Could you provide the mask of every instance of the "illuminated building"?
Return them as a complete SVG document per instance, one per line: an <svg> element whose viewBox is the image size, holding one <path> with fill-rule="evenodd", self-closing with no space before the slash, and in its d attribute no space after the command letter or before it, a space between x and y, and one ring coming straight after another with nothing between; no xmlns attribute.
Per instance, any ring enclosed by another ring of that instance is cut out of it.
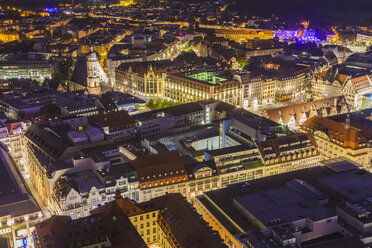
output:
<svg viewBox="0 0 372 248"><path fill-rule="evenodd" d="M101 128L102 128L104 133L110 137L116 142L122 140L129 140L135 137L134 119L129 115L127 111L123 110L121 111L117 111L109 112L104 114L100 114L89 117L89 120L94 123Z"/></svg>
<svg viewBox="0 0 372 248"><path fill-rule="evenodd" d="M280 29L274 32L275 33L275 37L279 38L281 40L293 40L297 39L300 41L312 41L319 40L317 36L316 35L316 31L307 29L306 24L305 22L305 24L302 28L295 30L282 30Z"/></svg>
<svg viewBox="0 0 372 248"><path fill-rule="evenodd" d="M22 137L23 131L28 129L27 128L31 125L31 121L26 121L22 122L10 123L6 125L0 124L0 140L8 149L10 154L15 162L22 173L27 173L27 167L25 163L23 142L22 141Z"/></svg>
<svg viewBox="0 0 372 248"><path fill-rule="evenodd" d="M129 6L135 4L135 0L121 0L120 2L120 6L125 6L123 7Z"/></svg>
<svg viewBox="0 0 372 248"><path fill-rule="evenodd" d="M276 92L276 86L278 85L277 80L275 80L271 78L267 78L263 80L262 85L262 97L261 97L263 105L264 104L269 102L273 102L275 100Z"/></svg>
<svg viewBox="0 0 372 248"><path fill-rule="evenodd" d="M229 185L224 188L207 192L197 198L194 206L208 224L219 233L228 247L249 247L253 248L270 247L305 247L310 243L309 247L364 247L368 244L370 235L366 230L366 224L370 222L369 214L370 202L366 200L371 196L370 189L372 185L371 174L359 169L356 164L349 160L340 158L319 163L321 165L291 172ZM361 185L367 190L354 190ZM339 204L329 204L335 201Z"/></svg>
<svg viewBox="0 0 372 248"><path fill-rule="evenodd" d="M334 90L333 93L338 91L333 88L340 84L341 86L341 92L345 97L347 101L351 108L358 109L361 107L361 98L366 94L372 93L372 84L370 72L369 72L371 57L367 55L359 55L353 56L352 54L346 61L343 65L338 65L333 67L327 71L322 73L318 75L317 80L320 80L319 84L322 84L322 80L329 84L332 82L332 86L328 86L329 90ZM323 93L328 95L328 92ZM314 84L318 84L317 82Z"/></svg>
<svg viewBox="0 0 372 248"><path fill-rule="evenodd" d="M24 135L24 142L27 165L30 176L30 180L40 195L40 202L50 207L52 211L57 210L53 201L53 188L57 180L68 171L75 170L76 171L87 170L87 168L95 167L97 169L103 169L106 164L110 164L109 157L119 153L111 152L108 155L104 150L119 150L108 145L112 144L112 140L105 140L102 132L88 124L88 119L85 117L65 117L67 118L53 120L43 124L33 124ZM92 160L83 156L83 150L88 154L92 153L90 149L95 147L100 148L102 153L107 155L96 155L102 158L101 163L96 164L96 160Z"/></svg>
<svg viewBox="0 0 372 248"><path fill-rule="evenodd" d="M252 66L248 69L249 75L243 83L245 102L246 105L251 106L259 103L265 104L269 102L273 102L275 98L280 99L284 97L287 99L299 96L304 86L308 80L308 76L310 73L309 67L298 65L294 62L284 60L280 58L264 57L252 62ZM259 97L259 92L261 89L261 94Z"/></svg>
<svg viewBox="0 0 372 248"><path fill-rule="evenodd" d="M264 76L252 76L247 73L234 73L234 79L242 83L242 96L243 106L247 107L250 106L256 106L259 104L273 101L275 97L275 93L276 81L271 78Z"/></svg>
<svg viewBox="0 0 372 248"><path fill-rule="evenodd" d="M164 248L193 247L195 246L202 247L212 247L221 248L226 247L223 243L218 234L210 230L210 229L191 205L181 194L171 193L139 204L127 199L119 198L103 207L109 209L114 205L119 206L122 212L129 217L131 222L148 246L152 246Z"/></svg>
<svg viewBox="0 0 372 248"><path fill-rule="evenodd" d="M245 42L249 40L260 39L270 39L274 38L274 34L270 31L266 30L250 30L230 29L219 29L217 30L216 31L216 36L219 37L224 37L224 38L229 40L233 40L240 43Z"/></svg>
<svg viewBox="0 0 372 248"><path fill-rule="evenodd" d="M301 91L306 81L306 76L308 72L308 69L299 69L294 72L286 71L284 71L275 76L276 81L275 90L275 96L280 97L286 95L290 95L293 97L296 95L300 94Z"/></svg>
<svg viewBox="0 0 372 248"><path fill-rule="evenodd" d="M312 79L311 84L311 90L315 97L316 98L322 98L333 97L338 96L342 94L342 85L338 80L334 80L333 82L328 81L326 78L318 76L317 76Z"/></svg>
<svg viewBox="0 0 372 248"><path fill-rule="evenodd" d="M43 56L36 54L17 54L5 61L0 62L0 80L15 79L29 79L41 81L44 81L44 79L50 79L53 77L56 63L50 60L46 60Z"/></svg>
<svg viewBox="0 0 372 248"><path fill-rule="evenodd" d="M370 32L359 32L357 33L356 42L365 43L366 46L370 45L372 42L372 33Z"/></svg>
<svg viewBox="0 0 372 248"><path fill-rule="evenodd" d="M103 147L99 147L95 149L91 149L90 154L95 160L93 164L88 162L76 161L82 167L87 167L77 171L75 170L62 175L55 183L53 189L53 201L52 203L56 210L55 213L69 216L73 219L76 219L88 216L91 211L113 200L115 196L115 192L119 192L124 197L140 202L140 191L138 185L137 175L134 168L130 165L121 161L108 165L107 160L120 160L119 151L117 147L110 149ZM102 162L96 160L101 154L106 154L105 167L101 169L97 169ZM106 155L111 152L115 155L109 156ZM95 159L92 155L95 151Z"/></svg>
<svg viewBox="0 0 372 248"><path fill-rule="evenodd" d="M167 73L164 84L164 98L171 101L178 102L192 102L211 98L229 103L235 106L241 106L242 102L241 95L241 83L238 81L227 79L217 71L210 71L194 72Z"/></svg>
<svg viewBox="0 0 372 248"><path fill-rule="evenodd" d="M91 47L89 53L80 55L77 60L71 79L68 86L70 91L85 90L90 94L98 95L101 94L102 88L105 87L109 88L108 79L104 71L99 63L97 56L92 47Z"/></svg>
<svg viewBox="0 0 372 248"><path fill-rule="evenodd" d="M6 98L0 101L0 108L10 120L28 120L27 118L34 114L43 114L45 105L55 104L62 109L62 113L69 113L79 115L89 115L97 113L97 107L93 106L87 96L82 94L67 93L63 93L56 91L50 91L33 92L32 94L28 94L24 96Z"/></svg>
<svg viewBox="0 0 372 248"><path fill-rule="evenodd" d="M25 182L21 180L22 176L19 172L16 165L9 154L7 148L0 142L0 171L1 169L0 183L0 238L8 240L10 244L10 247L22 247L26 244L32 248L33 243L31 239L31 235L35 227L35 224L43 219L43 215L40 208L32 197L31 194L26 187Z"/></svg>
<svg viewBox="0 0 372 248"><path fill-rule="evenodd" d="M139 63L138 65L129 63L124 63L116 68L116 87L128 92L142 96L151 98L156 97L163 97L163 85L164 81L163 74L166 70L162 65L158 66L147 63ZM170 61L164 61L165 65L170 63Z"/></svg>
<svg viewBox="0 0 372 248"><path fill-rule="evenodd" d="M93 44L88 43L80 46L80 52L83 53L91 53L92 47L95 52L99 55L99 62L102 67L102 68L106 69L106 66L107 54L110 48L114 43L114 38L110 37L109 33L101 37L101 35L97 35L96 39L95 34L100 32L98 31L89 35L89 41L93 39ZM97 39L95 43L94 40Z"/></svg>
<svg viewBox="0 0 372 248"><path fill-rule="evenodd" d="M352 54L352 51L349 49L345 47L337 45L326 45L322 47L322 51L325 52L333 52L336 56L338 60L339 63L343 63L348 57L348 56Z"/></svg>
<svg viewBox="0 0 372 248"><path fill-rule="evenodd" d="M344 96L337 96L335 97L312 101L276 108L264 110L261 115L276 122L287 127L292 130L296 130L307 120L314 116L320 116L325 117L339 114L348 112L348 106Z"/></svg>
<svg viewBox="0 0 372 248"><path fill-rule="evenodd" d="M256 142L256 145L259 151L264 168L263 176L270 176L310 167L317 165L320 160L320 156L314 137L309 134L295 134L287 136L270 139L263 141Z"/></svg>
<svg viewBox="0 0 372 248"><path fill-rule="evenodd" d="M283 48L264 48L262 49L257 49L247 50L245 53L246 58L261 56L274 55L278 53L279 53L283 52Z"/></svg>
<svg viewBox="0 0 372 248"><path fill-rule="evenodd" d="M15 41L19 41L19 34L17 33L0 33L0 40L3 44L4 43Z"/></svg>
<svg viewBox="0 0 372 248"><path fill-rule="evenodd" d="M73 220L68 216L54 216L36 225L36 226L33 238L36 248L63 247L102 247L141 248L146 248L148 247L131 223L125 213L121 210L120 206L112 204L103 212L86 217Z"/></svg>
<svg viewBox="0 0 372 248"><path fill-rule="evenodd" d="M140 202L149 200L155 197L161 196L167 193L177 193L186 194L186 184L188 177L184 163L182 161L178 151L165 152L165 153L141 156L130 162L136 170L138 176L139 186L141 190L141 196Z"/></svg>
<svg viewBox="0 0 372 248"><path fill-rule="evenodd" d="M262 177L264 172L263 162L261 162L257 148L252 148L242 145L236 145L238 146L227 147L219 149L207 151L205 153L205 159L208 161L214 161L218 175L218 184L212 188L214 189L224 187L231 184L253 179ZM202 190L201 192L197 192L196 196L200 195L207 190ZM197 183L196 186L198 188L200 187Z"/></svg>
<svg viewBox="0 0 372 248"><path fill-rule="evenodd" d="M329 117L313 117L306 121L300 128L305 132L313 133L323 159L332 158L337 158L343 156L364 166L365 169L370 170L371 166L372 150L370 143L372 139L371 132L372 130L371 109L367 109L360 112L354 112L354 113L338 115Z"/></svg>

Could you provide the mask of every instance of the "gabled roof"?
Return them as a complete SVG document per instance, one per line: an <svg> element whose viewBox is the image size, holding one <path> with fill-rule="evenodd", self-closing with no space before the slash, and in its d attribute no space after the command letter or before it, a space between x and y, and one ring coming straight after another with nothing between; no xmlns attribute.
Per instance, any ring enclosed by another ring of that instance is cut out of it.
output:
<svg viewBox="0 0 372 248"><path fill-rule="evenodd" d="M341 113L343 109L347 108L346 100L344 96L339 96L313 101L305 102L298 104L285 106L277 108L265 110L264 112L264 116L278 123L282 120L284 125L287 125L293 116L296 121L296 125L298 125L304 113L308 119L313 116L318 111L326 111L327 115L331 115L333 111L335 115Z"/></svg>
<svg viewBox="0 0 372 248"><path fill-rule="evenodd" d="M81 85L85 87L87 86L87 54L80 54L77 59L74 70L72 74L71 81L77 84Z"/></svg>

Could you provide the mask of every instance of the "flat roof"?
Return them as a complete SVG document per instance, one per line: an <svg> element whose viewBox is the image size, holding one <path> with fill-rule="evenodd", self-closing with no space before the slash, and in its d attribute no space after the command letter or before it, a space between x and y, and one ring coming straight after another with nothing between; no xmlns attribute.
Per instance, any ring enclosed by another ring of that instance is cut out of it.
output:
<svg viewBox="0 0 372 248"><path fill-rule="evenodd" d="M290 221L294 218L303 218L308 215L310 218L319 219L332 215L314 200L324 196L323 192L329 195L337 195L343 197L355 194L354 199L367 198L372 195L372 181L368 179L365 183L361 182L367 177L372 179L372 176L366 172L357 168L351 161L345 159L344 163L339 163L333 167L344 167L346 162L355 167L345 171L332 169L328 166L319 166L262 178L240 183L232 184L224 188L212 191L205 192L204 195L198 198L205 206L210 211L214 213L219 212L215 216L233 234L240 233L236 230L252 231L258 228L248 219L246 212L241 209L245 209L258 217L264 224L268 224L271 219L281 218L285 221ZM312 191L316 190L315 194L305 194L304 189L293 186L290 182L295 179L305 182L305 188ZM346 192L350 189L355 189L358 187L366 187L360 193Z"/></svg>

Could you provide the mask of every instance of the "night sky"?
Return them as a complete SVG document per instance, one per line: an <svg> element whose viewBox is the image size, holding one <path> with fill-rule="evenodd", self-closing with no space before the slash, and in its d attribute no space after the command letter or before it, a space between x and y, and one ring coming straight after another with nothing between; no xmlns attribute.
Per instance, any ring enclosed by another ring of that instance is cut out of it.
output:
<svg viewBox="0 0 372 248"><path fill-rule="evenodd" d="M368 22L372 23L372 0L239 0L236 9L249 14L266 15L277 14L283 17L296 19L301 18L310 19L314 22L318 22L320 25L323 22L341 22L355 24L367 24L364 22Z"/></svg>
<svg viewBox="0 0 372 248"><path fill-rule="evenodd" d="M235 0L238 3L231 9L239 11L243 14L256 15L263 15L268 16L272 14L276 14L289 20L301 18L310 19L314 23L324 24L334 22L356 24L372 24L372 0ZM48 4L64 2L71 2L71 0L0 0L0 2L6 3L8 4L12 2L18 5L26 4L30 6L44 5ZM84 1L90 1L88 0L75 0L75 2ZM226 0L224 1L232 2L233 0ZM181 1L189 1L187 0L178 0Z"/></svg>

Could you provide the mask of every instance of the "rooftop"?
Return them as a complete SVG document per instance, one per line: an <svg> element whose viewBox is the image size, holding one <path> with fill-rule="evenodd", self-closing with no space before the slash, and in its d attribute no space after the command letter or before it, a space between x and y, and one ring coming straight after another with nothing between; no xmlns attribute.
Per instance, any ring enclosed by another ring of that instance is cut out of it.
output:
<svg viewBox="0 0 372 248"><path fill-rule="evenodd" d="M314 220L324 218L333 214L326 208L316 201L325 197L324 193L331 197L340 197L345 200L349 199L358 200L372 196L372 191L368 190L372 185L372 176L364 171L357 168L353 162L345 159L331 160L323 166L314 167L296 171L253 180L246 182L229 185L225 188L207 192L197 198L217 217L232 234L255 230L263 226L271 226L271 220L276 219L280 219L284 223L308 217ZM251 221L247 212L251 213L262 223L259 227ZM355 187L364 187L367 189L354 193ZM344 186L345 179L349 182ZM229 217L229 220L224 217L224 215Z"/></svg>

